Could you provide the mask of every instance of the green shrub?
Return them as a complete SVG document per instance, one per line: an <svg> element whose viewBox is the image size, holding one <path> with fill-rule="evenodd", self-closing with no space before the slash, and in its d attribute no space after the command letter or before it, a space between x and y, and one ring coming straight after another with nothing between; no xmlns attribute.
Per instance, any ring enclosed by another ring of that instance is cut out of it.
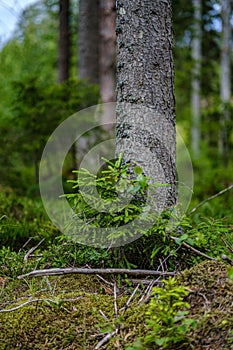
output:
<svg viewBox="0 0 233 350"><path fill-rule="evenodd" d="M191 328L196 328L196 321L187 317L189 313L188 309L190 306L184 299L188 296L189 292L187 287L181 286L178 285L175 279L170 277L168 280L164 280L164 288L153 288L153 290L148 309L146 313L147 317L146 322L147 332L144 338L141 339L131 347L127 347L126 350L160 349L158 348L169 349L173 349L175 345L184 346L183 349L187 349L187 345L190 339L187 335Z"/></svg>
<svg viewBox="0 0 233 350"><path fill-rule="evenodd" d="M73 185L75 193L71 193L66 195L70 204L73 209L73 218L67 226L67 235L77 241L85 244L88 236L88 230L90 226L90 236L96 238L97 242L108 248L109 253L112 266L151 268L157 268L160 264L162 259L166 259L169 267L174 268L178 255L177 253L180 248L178 244L169 238L169 234L167 229L171 221L175 224L178 219L176 215L176 208L169 209L158 215L153 205L156 197L152 190L163 185L157 183L150 187L150 197L148 201L148 178L144 176L142 170L139 166L135 166L123 163L123 154L115 161L106 161L106 165L96 176L85 169L74 172L77 174L77 180L69 180ZM116 242L120 241L126 244L118 248L110 248L112 240ZM127 240L130 234L141 237L131 243L127 244ZM94 237L99 227L104 233L102 238L100 235ZM127 202L122 204L122 198L130 198ZM112 227L118 229L114 232L109 231ZM181 250L178 258L182 260ZM130 228L126 227L130 222ZM140 217L140 221L136 220Z"/></svg>

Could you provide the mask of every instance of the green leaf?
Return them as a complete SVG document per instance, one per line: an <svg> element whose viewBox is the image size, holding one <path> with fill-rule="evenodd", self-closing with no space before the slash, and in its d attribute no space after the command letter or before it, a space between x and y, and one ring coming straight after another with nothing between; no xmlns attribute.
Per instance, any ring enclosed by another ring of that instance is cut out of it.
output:
<svg viewBox="0 0 233 350"><path fill-rule="evenodd" d="M157 339L156 338L155 343L160 346L162 346L166 344L169 340L169 338L167 337L162 337L164 338Z"/></svg>
<svg viewBox="0 0 233 350"><path fill-rule="evenodd" d="M135 166L134 168L134 172L138 175L142 174L142 168L139 166Z"/></svg>
<svg viewBox="0 0 233 350"><path fill-rule="evenodd" d="M230 279L233 281L233 268L228 268L227 272Z"/></svg>

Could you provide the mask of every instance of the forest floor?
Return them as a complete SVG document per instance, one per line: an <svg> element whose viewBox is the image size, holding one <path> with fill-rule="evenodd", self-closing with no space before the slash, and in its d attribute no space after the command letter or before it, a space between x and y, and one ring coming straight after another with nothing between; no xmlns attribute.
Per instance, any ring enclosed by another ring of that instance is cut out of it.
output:
<svg viewBox="0 0 233 350"><path fill-rule="evenodd" d="M68 275L64 276L47 276L32 278L25 278L21 280L4 278L0 278L0 349L25 349L56 350L70 349L74 350L113 349L138 349L132 345L137 338L144 337L148 330L146 326L146 314L149 303L146 288L148 287L147 280L139 284L136 292L135 288L138 282L134 280L130 282L123 279L110 276L108 278L97 275ZM191 306L189 312L189 318L197 320L197 326L189 332L189 341L168 349L227 350L233 349L233 283L227 272L228 265L220 261L210 261L206 260L191 268L177 275L178 284L188 286L189 290L187 301ZM163 349L158 346L152 349Z"/></svg>

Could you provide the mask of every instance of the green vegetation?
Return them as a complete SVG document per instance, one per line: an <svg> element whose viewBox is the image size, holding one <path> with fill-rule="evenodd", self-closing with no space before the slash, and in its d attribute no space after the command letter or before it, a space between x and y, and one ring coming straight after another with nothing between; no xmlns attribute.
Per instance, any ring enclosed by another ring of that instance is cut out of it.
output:
<svg viewBox="0 0 233 350"><path fill-rule="evenodd" d="M222 253L233 259L231 238L232 234L232 226L219 219L183 218L178 230L168 234L165 227L173 212L166 212L158 218L155 225L138 240L121 248L94 248L70 241L68 237L60 234L46 216L39 201L21 197L9 192L1 195L1 209L2 215L0 223L1 240L5 246L0 250L1 286L0 319L3 348L42 349L63 349L68 346L72 349L85 349L92 348L108 334L112 334L107 344L107 349L117 349L138 350L150 348L159 349L191 349L205 343L207 350L230 349L232 342L232 293L231 270L220 261ZM128 275L117 279L110 275L107 282L96 276L45 277L34 279L26 278L22 281L17 281L17 276L33 270L56 267L84 267L97 267L158 268L158 266L171 270L182 270L189 267L176 278L163 281L165 287L156 287L151 294L146 289L145 281L140 282L140 287L129 305L127 303L133 291L133 282ZM129 166L121 163L121 159L115 162L109 162L107 166L96 178L87 171L82 170L82 181L97 182L99 193L106 200L116 199L116 190L123 189L121 180L130 181L133 198L129 204L132 209L137 208L137 212L125 209L108 216L102 217L94 211L86 219L95 218L96 222L109 227L115 223L113 218L117 217L116 223L134 219L138 210L143 210L143 197L146 193L147 181L138 167L134 170L135 180L128 177ZM68 195L77 215L83 219L88 207L79 190L80 183L73 179L76 192ZM218 260L209 262L187 247L193 247ZM117 287L117 298L114 297L114 282ZM117 302L118 313L113 305ZM30 240L32 231L36 236ZM32 331L37 328L36 337ZM88 199L96 200L95 195ZM8 309L14 309L8 312L2 312Z"/></svg>
<svg viewBox="0 0 233 350"><path fill-rule="evenodd" d="M183 286L178 286L176 281L174 278L170 278L164 281L164 288L153 288L148 308L146 312L147 317L146 322L148 328L148 332L142 341L141 345L139 344L134 347L127 348L127 350L145 349L149 347L157 348L161 347L164 349L170 349L176 345L178 349L182 345L187 347L190 340L187 335L191 327L195 329L196 327L196 320L186 317L190 312L186 310L191 306L183 300L189 293L189 289Z"/></svg>
<svg viewBox="0 0 233 350"><path fill-rule="evenodd" d="M173 345L168 349L194 349L200 350L204 347L209 350L231 349L233 339L231 334L233 309L232 304L232 289L233 285L226 272L226 265L220 262L209 262L205 261L189 270L185 270L177 279L176 285L169 286L167 281L165 290L156 287L149 302L138 302L145 291L145 287L141 286L125 310L125 306L133 290L122 280L117 289L117 302L118 316L115 312L113 286L95 276L69 276L41 277L32 280L28 279L21 281L5 281L5 286L1 291L1 310L7 310L20 307L14 311L0 313L1 345L3 349L64 349L68 347L72 349L93 349L106 334L114 332L117 327L118 331L102 348L113 349L142 349L142 344L150 339L152 332L158 331L161 337L165 334ZM190 304L188 318L185 314L181 321L171 317L170 321L174 332L169 334L169 328L163 326L168 320L168 315L174 315L178 310L187 311L187 304ZM180 343L173 344L180 336L180 330L185 340ZM174 294L174 298L169 308L165 301ZM153 310L157 303L161 312L157 314ZM155 324L155 317L161 318L162 323ZM152 349L161 349L165 348L155 344ZM165 315L162 311L165 307L170 313ZM195 327L185 326L192 323ZM149 322L152 327L145 327ZM107 282L114 282L112 278ZM185 295L188 287L188 296ZM140 343L135 341L140 338ZM177 306L175 301L179 300ZM179 333L175 330L177 326ZM148 350L149 345L144 348ZM180 328L181 324L186 325Z"/></svg>
<svg viewBox="0 0 233 350"><path fill-rule="evenodd" d="M8 42L2 45L0 52L1 69L0 74L0 137L2 146L0 150L0 349L58 349L93 349L108 334L113 333L101 348L132 350L161 349L231 350L233 345L233 310L232 305L233 275L233 241L232 188L220 195L208 200L211 196L232 185L233 163L231 158L225 167L219 153L219 125L222 111L219 98L219 57L220 33L215 25L221 18L215 1L204 1L203 6L203 39L202 86L201 157L193 163L195 181L192 201L186 215L179 220L175 207L170 209L157 216L146 202L148 191L148 180L138 166L130 167L120 159L107 161L96 175L84 169L74 171L76 163L71 150L65 162L63 175L65 192L74 214L65 235L49 220L39 197L38 168L43 149L51 133L61 122L74 113L99 102L99 87L77 80L77 57L76 53L77 31L76 4L72 1L71 31L72 51L71 78L63 83L57 85L57 1L37 1L22 13L17 31ZM190 143L191 116L190 107L192 61L190 51L193 21L193 10L190 1L178 0L174 2L175 61L176 73L175 87L178 127L188 147ZM161 272L165 270L178 272L175 279L158 278L152 282L146 277L136 281L128 275L107 277L75 275L17 279L21 275L36 269L63 268L67 267L155 269ZM119 231L97 238L104 247L86 246L82 240L83 234L89 224L96 229L103 227L106 232L115 227ZM138 239L122 247L111 248L111 239L127 240L130 234L138 234ZM97 129L93 139L91 133L85 135L89 142L96 143L106 135L103 130ZM143 224L139 227L133 222L140 214ZM232 125L229 123L230 146L233 142ZM166 230L171 219L175 222L173 230ZM85 198L82 194L81 187L89 187ZM127 206L121 207L121 198L127 199ZM130 223L134 233L123 228ZM76 238L73 242L70 232L75 234ZM228 260L222 261L222 255L228 256ZM144 230L144 224L149 226L149 230ZM233 106L228 106L231 115ZM192 211L203 201L203 205Z"/></svg>

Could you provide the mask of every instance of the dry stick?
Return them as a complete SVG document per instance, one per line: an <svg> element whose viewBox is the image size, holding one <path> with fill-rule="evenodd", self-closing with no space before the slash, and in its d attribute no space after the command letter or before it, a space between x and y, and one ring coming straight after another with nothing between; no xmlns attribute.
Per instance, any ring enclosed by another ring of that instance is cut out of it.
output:
<svg viewBox="0 0 233 350"><path fill-rule="evenodd" d="M24 262L25 260L27 264L28 260L28 259L31 254L36 250L37 250L40 245L44 242L45 238L44 238L34 247L32 247L24 257Z"/></svg>
<svg viewBox="0 0 233 350"><path fill-rule="evenodd" d="M44 299L41 298L37 299L33 299L19 305L13 308L9 309L4 309L0 310L0 313L5 313L15 311L19 309L24 306L25 306L31 303L42 301L53 303L57 305L57 302L51 299ZM74 301L80 298L75 298L77 299L64 299L61 301ZM63 307L61 308L65 309L67 312L68 310Z"/></svg>
<svg viewBox="0 0 233 350"><path fill-rule="evenodd" d="M194 213L196 210L207 202L213 199L214 199L219 196L232 189L233 188L233 184L228 187L213 195L206 199L201 202L188 213L186 215L188 216Z"/></svg>
<svg viewBox="0 0 233 350"><path fill-rule="evenodd" d="M154 284L159 282L160 277L159 277L155 280L151 280L150 285L149 283L145 291L142 295L138 303L139 305L143 302L146 303L149 298L151 294L151 291L154 285Z"/></svg>
<svg viewBox="0 0 233 350"><path fill-rule="evenodd" d="M129 298L123 308L122 315L124 314L128 307L132 299L136 293L140 285L141 284L138 284Z"/></svg>
<svg viewBox="0 0 233 350"><path fill-rule="evenodd" d="M117 300L117 290L116 283L114 280L114 308L116 317L118 317L118 313Z"/></svg>
<svg viewBox="0 0 233 350"><path fill-rule="evenodd" d="M161 281L154 280L148 279L128 279L130 283L135 285L135 284L137 285L138 284L147 286L151 284L152 281L155 281L156 285L158 283L162 284L160 283L164 283Z"/></svg>
<svg viewBox="0 0 233 350"><path fill-rule="evenodd" d="M203 253L190 245L184 242L183 241L181 245L191 250L196 253L196 254L205 258L211 260L217 261L217 259L210 256L204 253ZM177 237L169 236L172 240L176 241Z"/></svg>
<svg viewBox="0 0 233 350"><path fill-rule="evenodd" d="M222 255L222 260L224 260L228 262L232 267L233 265L233 260L227 256L226 255Z"/></svg>
<svg viewBox="0 0 233 350"><path fill-rule="evenodd" d="M125 274L133 276L147 275L156 276L174 276L177 274L174 272L170 272L166 271L164 272L152 270L148 270L134 269L136 270L124 269L113 268L105 269L101 269L73 268L54 268L52 269L35 270L23 275L20 275L16 278L21 279L28 277L49 276L57 275L72 274Z"/></svg>
<svg viewBox="0 0 233 350"><path fill-rule="evenodd" d="M114 332L109 333L100 341L98 343L95 347L94 350L98 349L103 345L108 342L111 338L117 334L119 330L121 325L119 323L116 328ZM123 308L122 314L120 315L123 315L125 311L126 311L128 307L130 302L134 296L140 285L141 284L138 284L131 295ZM115 295L114 298L115 300Z"/></svg>
<svg viewBox="0 0 233 350"><path fill-rule="evenodd" d="M221 239L224 243L230 252L233 253L233 250L230 244L222 238Z"/></svg>
<svg viewBox="0 0 233 350"><path fill-rule="evenodd" d="M23 250L30 242L32 240L36 238L40 238L37 236L33 236L35 237L30 237L22 247Z"/></svg>
<svg viewBox="0 0 233 350"><path fill-rule="evenodd" d="M94 349L96 350L100 348L101 348L101 346L105 344L105 343L109 341L109 339L115 335L116 333L117 335L118 329L116 329L116 330L112 332L107 334L95 347Z"/></svg>
<svg viewBox="0 0 233 350"><path fill-rule="evenodd" d="M109 322L109 320L102 310L100 309L99 311L101 315L105 320Z"/></svg>
<svg viewBox="0 0 233 350"><path fill-rule="evenodd" d="M104 282L109 285L114 286L114 283L108 281L101 276L97 274L96 277L97 277Z"/></svg>

